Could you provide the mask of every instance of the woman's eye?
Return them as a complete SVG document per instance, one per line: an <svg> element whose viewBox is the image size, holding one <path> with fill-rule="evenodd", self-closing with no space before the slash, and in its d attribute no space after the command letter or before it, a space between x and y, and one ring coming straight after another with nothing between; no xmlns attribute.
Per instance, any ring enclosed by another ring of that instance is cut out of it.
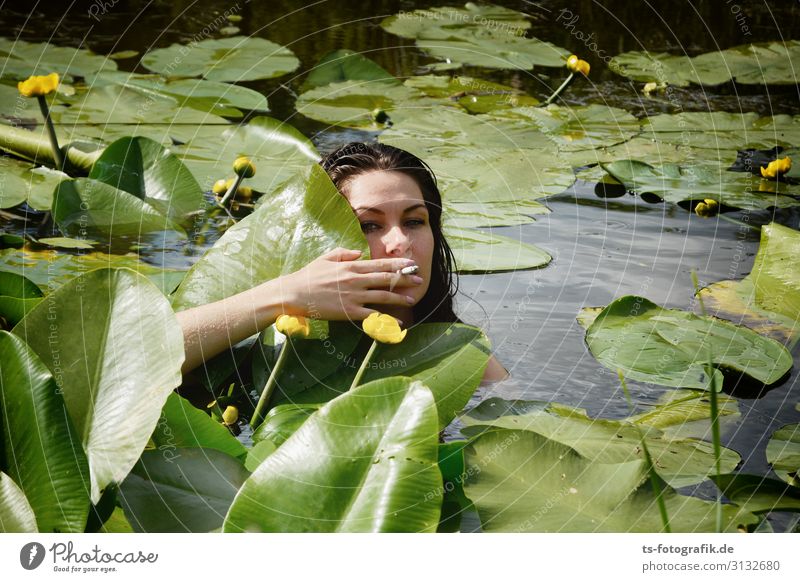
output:
<svg viewBox="0 0 800 582"><path fill-rule="evenodd" d="M410 226L421 226L425 224L424 220L418 219L412 219L406 222L406 224Z"/></svg>
<svg viewBox="0 0 800 582"><path fill-rule="evenodd" d="M366 222L365 223L361 223L361 227L362 231L366 233L369 232L373 231L374 229L378 228L378 225L374 223L370 223Z"/></svg>

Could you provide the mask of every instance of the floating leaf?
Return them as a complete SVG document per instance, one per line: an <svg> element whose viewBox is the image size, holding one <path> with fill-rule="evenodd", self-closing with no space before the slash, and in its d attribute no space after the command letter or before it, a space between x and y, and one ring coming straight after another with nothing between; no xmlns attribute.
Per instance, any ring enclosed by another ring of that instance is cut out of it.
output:
<svg viewBox="0 0 800 582"><path fill-rule="evenodd" d="M699 164L684 165L672 164L651 165L637 160L623 160L601 164L603 169L620 182L629 190L642 194L653 194L666 201L674 203L707 199L713 199L726 206L745 209L764 209L774 207L782 208L800 205L800 201L792 196L800 196L800 189L775 180L757 179L748 174L728 171L721 165Z"/></svg>
<svg viewBox="0 0 800 582"><path fill-rule="evenodd" d="M775 222L761 227L761 242L751 273L741 281L723 281L715 283L700 291L700 295L705 301L707 308L714 309L717 315L749 327L760 333L772 336L784 342L794 342L800 328L800 273L795 264L796 258L800 252L800 233Z"/></svg>
<svg viewBox="0 0 800 582"><path fill-rule="evenodd" d="M692 57L665 53L629 52L613 57L609 63L610 70L636 81L652 81L685 87L691 83L706 85L716 85L733 80L741 84L797 84L798 80L792 63L800 59L800 41L788 41L742 45L720 51L715 51Z"/></svg>
<svg viewBox="0 0 800 582"><path fill-rule="evenodd" d="M42 300L43 294L39 287L28 279L16 273L5 271L0 271L0 315L10 327L17 324L25 315L29 311Z"/></svg>
<svg viewBox="0 0 800 582"><path fill-rule="evenodd" d="M116 63L104 56L95 54L86 49L56 46L46 42L42 43L33 43L18 39L0 38L0 53L3 57L4 64L0 72L0 76L17 80L23 80L32 75L46 75L53 72L58 73L62 80L67 80L74 76L87 77L99 71L111 71L116 70Z"/></svg>
<svg viewBox="0 0 800 582"><path fill-rule="evenodd" d="M455 256L457 271L461 273L483 273L509 271L542 267L550 262L552 258L547 252L535 246L508 237L453 227L448 227L445 231L446 238Z"/></svg>
<svg viewBox="0 0 800 582"><path fill-rule="evenodd" d="M707 440L711 439L711 404L708 392L683 389L678 389L662 394L652 409L627 418L632 423L661 429L668 438L675 439L693 437ZM722 394L717 394L717 416L718 422L722 428L728 423L738 421L741 417L738 408L738 399Z"/></svg>
<svg viewBox="0 0 800 582"><path fill-rule="evenodd" d="M278 405L269 410L262 423L253 435L253 441L257 443L268 441L277 447L284 443L310 416L320 408L323 404L296 404L292 403Z"/></svg>
<svg viewBox="0 0 800 582"><path fill-rule="evenodd" d="M259 466L239 491L225 519L223 531L299 532L303 531L336 532L430 532L435 531L440 513L442 480L437 463L437 435L436 408L430 391L423 385L406 378L394 377L365 384L330 402L319 410Z"/></svg>
<svg viewBox="0 0 800 582"><path fill-rule="evenodd" d="M753 513L763 513L775 511L800 511L800 490L780 481L760 476L743 474L727 474L709 477L716 484L724 496L734 503Z"/></svg>
<svg viewBox="0 0 800 582"><path fill-rule="evenodd" d="M675 438L665 430L646 424L647 419L636 418L617 420L588 417L583 409L573 408L555 403L535 401L505 401L498 398L489 398L460 418L468 428L462 430L468 436L483 432L490 427L531 431L570 447L588 459L601 463L623 463L633 461L644 461L645 457L640 441L644 438L658 475L675 488L702 482L714 471L715 458L712 443L692 438ZM724 471L732 471L741 460L738 453L722 447L721 464ZM671 426L679 429L686 416L672 410Z"/></svg>
<svg viewBox="0 0 800 582"><path fill-rule="evenodd" d="M800 424L788 424L775 431L772 435L767 445L766 456L774 472L784 481L795 486L800 486L800 477L797 472L800 468Z"/></svg>
<svg viewBox="0 0 800 582"><path fill-rule="evenodd" d="M310 71L301 88L304 91L334 83L346 81L380 81L399 86L400 82L387 71L370 59L361 54L348 49L340 49L326 54Z"/></svg>
<svg viewBox="0 0 800 582"><path fill-rule="evenodd" d="M120 500L130 523L136 532L209 532L219 528L227 511L238 490L250 474L240 461L214 449L192 448L177 448L172 456L166 457L159 451L145 451L120 487Z"/></svg>
<svg viewBox="0 0 800 582"><path fill-rule="evenodd" d="M83 532L89 511L88 462L81 445L81 440L70 422L60 390L60 374L54 377L34 352L19 338L5 331L0 331L0 402L2 406L2 434L8 472L22 490L35 515L38 529L41 533Z"/></svg>
<svg viewBox="0 0 800 582"><path fill-rule="evenodd" d="M787 349L775 341L761 336L746 328L713 318L700 316L687 312L662 308L642 297L626 296L614 301L604 309L587 329L586 341L593 356L603 365L612 370L622 369L627 379L676 387L710 389L710 381L705 370L710 352L713 364L718 368L739 372L765 384L772 384L781 378L792 366L792 358ZM718 388L722 387L723 376L719 369L715 369L715 383Z"/></svg>
<svg viewBox="0 0 800 582"><path fill-rule="evenodd" d="M26 341L53 373L62 390L67 409L88 457L91 482L91 501L96 504L106 486L121 482L138 458L158 421L161 410L169 394L181 381L180 369L185 357L181 329L167 301L156 287L141 275L126 269L98 269L71 281L48 295L48 300L35 308L14 329L14 333ZM57 313L55 321L49 313Z"/></svg>
<svg viewBox="0 0 800 582"><path fill-rule="evenodd" d="M191 77L200 76L213 81L239 82L277 77L293 71L299 66L300 62L289 49L262 38L237 36L223 39L206 39L186 45L174 44L167 48L151 50L141 58L141 62L143 66L152 71L166 75Z"/></svg>
<svg viewBox="0 0 800 582"><path fill-rule="evenodd" d="M494 429L482 434L465 448L467 480L464 491L476 506L484 531L517 532L663 532L663 525L645 460L607 464L588 459L567 446L530 431ZM671 532L715 532L716 503L680 495L662 482L662 498L666 506ZM757 518L735 506L725 505L722 509L722 531L736 531L740 523L756 523Z"/></svg>
<svg viewBox="0 0 800 582"><path fill-rule="evenodd" d="M3 180L0 186L0 208L11 208L26 201L35 210L49 210L52 203L53 190L60 181L70 178L65 173L47 168L35 166L3 155L0 159L0 172L3 176Z"/></svg>
<svg viewBox="0 0 800 582"><path fill-rule="evenodd" d="M569 54L566 50L544 41L523 36L530 25L523 13L493 5L478 5L468 2L464 8L440 7L400 14L386 18L380 25L389 32L406 38L413 38L420 49L434 57L443 60L490 68L532 69L536 65L558 67L564 65Z"/></svg>

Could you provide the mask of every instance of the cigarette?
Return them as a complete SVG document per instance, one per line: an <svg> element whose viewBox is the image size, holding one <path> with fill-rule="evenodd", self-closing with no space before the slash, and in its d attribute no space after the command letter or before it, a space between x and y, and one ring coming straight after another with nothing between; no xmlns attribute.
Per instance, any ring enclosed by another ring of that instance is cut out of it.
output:
<svg viewBox="0 0 800 582"><path fill-rule="evenodd" d="M396 273L403 275L408 275L412 274L417 273L419 269L419 265L413 265L398 270ZM397 281L393 281L389 287L389 291L393 291Z"/></svg>

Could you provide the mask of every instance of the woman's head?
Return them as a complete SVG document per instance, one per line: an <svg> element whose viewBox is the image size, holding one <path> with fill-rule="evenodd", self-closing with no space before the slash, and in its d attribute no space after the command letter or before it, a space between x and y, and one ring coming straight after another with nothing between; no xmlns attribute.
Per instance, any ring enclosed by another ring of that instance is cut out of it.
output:
<svg viewBox="0 0 800 582"><path fill-rule="evenodd" d="M387 145L352 142L325 157L321 163L338 189L349 201L359 219L369 244L372 258L393 257L414 258L420 267L418 275L423 278L422 286L405 288L399 291L418 299L413 308L414 322L448 322L459 321L453 311L453 297L457 289L457 282L453 276L455 264L452 252L443 235L441 224L442 209L441 196L433 173L424 162L409 152Z"/></svg>

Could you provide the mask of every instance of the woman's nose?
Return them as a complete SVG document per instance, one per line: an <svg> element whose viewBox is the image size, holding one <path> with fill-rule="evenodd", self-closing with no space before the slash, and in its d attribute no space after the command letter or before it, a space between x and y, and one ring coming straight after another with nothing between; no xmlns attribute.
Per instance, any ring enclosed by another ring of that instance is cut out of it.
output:
<svg viewBox="0 0 800 582"><path fill-rule="evenodd" d="M385 251L388 256L392 256L404 258L410 258L411 252L411 240L401 227L397 226L390 229L384 238Z"/></svg>

